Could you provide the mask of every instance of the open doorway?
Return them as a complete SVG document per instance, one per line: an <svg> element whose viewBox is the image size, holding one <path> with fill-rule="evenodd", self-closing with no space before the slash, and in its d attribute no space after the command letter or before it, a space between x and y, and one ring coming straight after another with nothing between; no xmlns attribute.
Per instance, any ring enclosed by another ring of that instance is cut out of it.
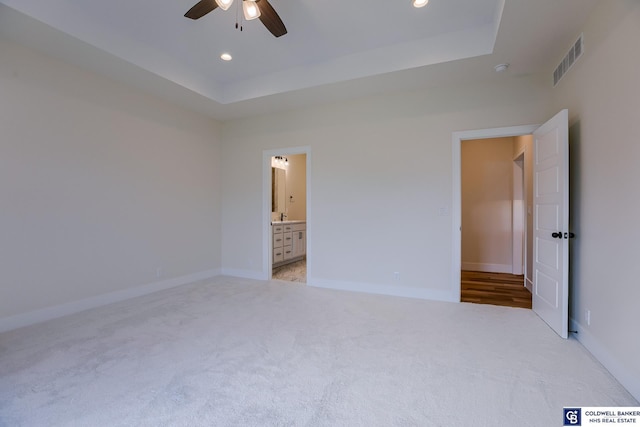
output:
<svg viewBox="0 0 640 427"><path fill-rule="evenodd" d="M269 205L268 232L268 246L266 251L268 262L267 270L269 279L303 283L307 282L307 240L308 158L308 150L292 149L271 152L267 160L269 168L267 188Z"/></svg>
<svg viewBox="0 0 640 427"><path fill-rule="evenodd" d="M532 253L527 246L527 231L532 224L531 209L531 173L530 162L532 139L531 135L461 140L461 228L460 301L525 308L532 308L532 295L525 286L528 255Z"/></svg>
<svg viewBox="0 0 640 427"><path fill-rule="evenodd" d="M575 236L569 229L569 183L568 110L563 109L542 125L530 125L452 132L452 175L453 187L452 210L452 269L453 289L452 300L460 296L462 230L461 213L461 154L462 142L468 140L528 135L532 135L532 142L529 156L531 167L532 198L533 202L526 208L527 216L532 218L532 232L527 231L526 277L527 285L531 286L533 298L532 305L533 311L553 329L562 338L568 338L569 308L569 239Z"/></svg>

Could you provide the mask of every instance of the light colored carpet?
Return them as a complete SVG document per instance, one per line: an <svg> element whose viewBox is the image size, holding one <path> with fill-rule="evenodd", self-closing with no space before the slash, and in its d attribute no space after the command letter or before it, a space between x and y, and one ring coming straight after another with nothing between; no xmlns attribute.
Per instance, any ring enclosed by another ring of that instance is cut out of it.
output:
<svg viewBox="0 0 640 427"><path fill-rule="evenodd" d="M563 406L637 406L637 402L604 370L576 340L561 340L529 310L481 305L444 303L335 291L279 282L264 282L227 278L217 278L107 306L35 326L0 334L0 424L4 426L415 426L561 426Z"/></svg>

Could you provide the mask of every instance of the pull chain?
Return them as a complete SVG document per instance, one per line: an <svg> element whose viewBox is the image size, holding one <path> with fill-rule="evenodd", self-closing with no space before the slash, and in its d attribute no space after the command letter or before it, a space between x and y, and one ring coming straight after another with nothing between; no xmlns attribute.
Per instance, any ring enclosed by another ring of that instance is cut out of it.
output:
<svg viewBox="0 0 640 427"><path fill-rule="evenodd" d="M236 21L235 28L238 29L239 27L240 31L243 31L242 20L243 16L240 12L241 5L243 1L244 0L239 0L241 1L237 2L236 13ZM237 22L240 21L240 24Z"/></svg>

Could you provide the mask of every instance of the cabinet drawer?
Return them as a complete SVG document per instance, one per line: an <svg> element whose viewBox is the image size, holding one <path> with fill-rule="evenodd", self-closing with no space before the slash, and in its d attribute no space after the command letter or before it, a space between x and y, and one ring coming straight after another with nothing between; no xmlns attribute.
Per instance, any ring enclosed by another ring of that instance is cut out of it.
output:
<svg viewBox="0 0 640 427"><path fill-rule="evenodd" d="M290 246L284 246L283 248L284 256L284 260L287 260L292 258L293 256L292 246L288 245Z"/></svg>
<svg viewBox="0 0 640 427"><path fill-rule="evenodd" d="M285 225L284 226L284 230L282 231L287 232L293 231L292 230L293 225L289 224Z"/></svg>
<svg viewBox="0 0 640 427"><path fill-rule="evenodd" d="M273 253L273 259L272 263L276 263L281 262L284 260L284 251L282 247L278 248L274 248Z"/></svg>
<svg viewBox="0 0 640 427"><path fill-rule="evenodd" d="M281 248L284 244L284 240L283 233L278 233L273 235L273 248Z"/></svg>
<svg viewBox="0 0 640 427"><path fill-rule="evenodd" d="M291 245L292 245L292 241L293 237L292 232L284 232L283 234L284 246Z"/></svg>
<svg viewBox="0 0 640 427"><path fill-rule="evenodd" d="M292 227L292 230L290 230L294 232L297 231L305 231L306 229L306 224L302 223L303 224L294 224L290 227Z"/></svg>
<svg viewBox="0 0 640 427"><path fill-rule="evenodd" d="M275 225L271 227L273 228L272 229L274 234L278 233L282 233L283 231L283 226L281 225Z"/></svg>

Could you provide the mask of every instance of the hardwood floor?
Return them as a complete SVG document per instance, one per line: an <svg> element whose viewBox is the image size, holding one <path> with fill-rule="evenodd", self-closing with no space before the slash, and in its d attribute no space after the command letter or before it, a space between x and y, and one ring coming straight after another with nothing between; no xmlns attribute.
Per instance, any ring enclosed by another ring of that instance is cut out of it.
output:
<svg viewBox="0 0 640 427"><path fill-rule="evenodd" d="M461 301L482 304L488 304L513 307L528 308L532 308L532 298L531 294L524 286L524 276L520 276L503 273L493 273L469 271L462 271L461 276Z"/></svg>

